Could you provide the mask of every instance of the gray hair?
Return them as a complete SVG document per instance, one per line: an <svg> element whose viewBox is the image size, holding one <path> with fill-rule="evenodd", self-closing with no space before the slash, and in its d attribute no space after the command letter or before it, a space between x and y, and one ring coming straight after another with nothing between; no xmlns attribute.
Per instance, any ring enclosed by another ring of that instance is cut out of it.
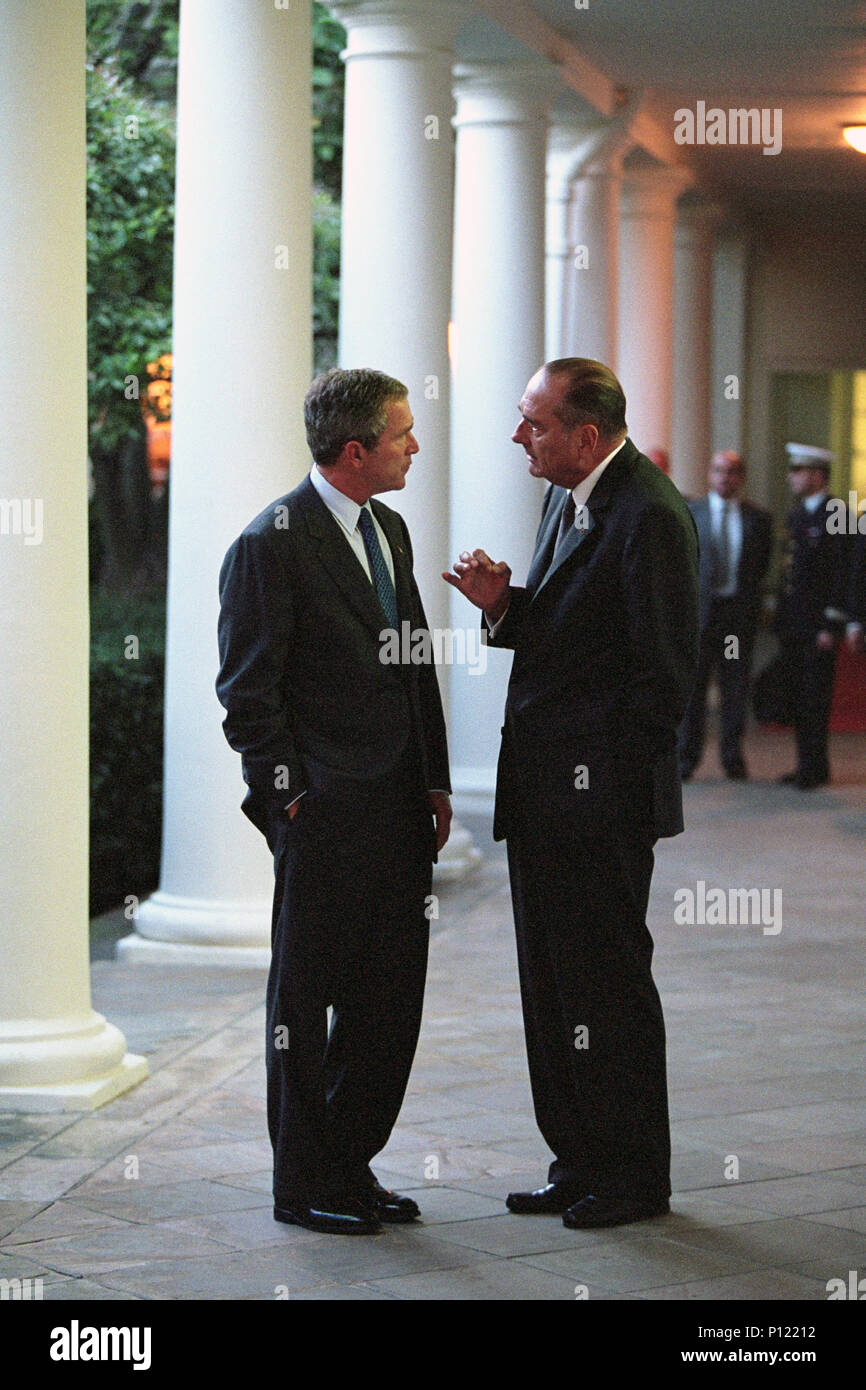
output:
<svg viewBox="0 0 866 1390"><path fill-rule="evenodd" d="M334 368L314 379L304 401L304 417L308 445L314 461L321 467L333 467L347 442L357 441L366 449L373 449L388 425L387 405L393 401L408 397L408 388L401 382L377 370Z"/></svg>
<svg viewBox="0 0 866 1390"><path fill-rule="evenodd" d="M544 370L548 377L567 377L567 387L559 409L555 412L568 429L585 422L595 424L603 438L614 438L627 430L625 414L626 402L622 387L611 369L594 359L565 358L546 363Z"/></svg>

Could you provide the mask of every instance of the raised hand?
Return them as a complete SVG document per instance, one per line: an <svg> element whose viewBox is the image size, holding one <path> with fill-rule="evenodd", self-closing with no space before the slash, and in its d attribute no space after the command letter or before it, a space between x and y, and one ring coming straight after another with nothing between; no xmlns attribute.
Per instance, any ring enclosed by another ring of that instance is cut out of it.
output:
<svg viewBox="0 0 866 1390"><path fill-rule="evenodd" d="M453 572L442 572L443 579L457 589L472 603L484 611L493 622L497 621L507 608L511 568L504 562L493 562L483 550L477 549L471 553L463 551L453 567Z"/></svg>

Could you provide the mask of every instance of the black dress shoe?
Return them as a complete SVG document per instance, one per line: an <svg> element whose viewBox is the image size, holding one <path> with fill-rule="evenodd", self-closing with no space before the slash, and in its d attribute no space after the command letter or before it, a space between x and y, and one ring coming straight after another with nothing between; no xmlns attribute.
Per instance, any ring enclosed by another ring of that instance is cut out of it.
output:
<svg viewBox="0 0 866 1390"><path fill-rule="evenodd" d="M726 777L730 780L748 780L748 771L745 764L741 759L737 761L733 761L724 765L724 770Z"/></svg>
<svg viewBox="0 0 866 1390"><path fill-rule="evenodd" d="M796 770L782 775L777 779L779 785L795 785L798 781L800 775L799 771Z"/></svg>
<svg viewBox="0 0 866 1390"><path fill-rule="evenodd" d="M803 772L798 775L793 784L798 789L807 791L822 787L829 783L829 776L825 776L815 773L807 773Z"/></svg>
<svg viewBox="0 0 866 1390"><path fill-rule="evenodd" d="M355 1197L324 1198L309 1203L289 1201L274 1206L273 1213L275 1221L298 1225L317 1232L329 1234L371 1234L380 1229L379 1217L368 1202Z"/></svg>
<svg viewBox="0 0 866 1390"><path fill-rule="evenodd" d="M566 1211L576 1199L575 1189L571 1186L563 1183L552 1183L531 1192L523 1192L509 1193L506 1198L506 1204L509 1210L516 1214L560 1214Z"/></svg>
<svg viewBox="0 0 866 1390"><path fill-rule="evenodd" d="M668 1213L670 1209L668 1198L638 1200L634 1199L598 1197L587 1195L566 1210L563 1216L563 1225L570 1229L592 1229L614 1226L643 1220Z"/></svg>
<svg viewBox="0 0 866 1390"><path fill-rule="evenodd" d="M361 1201L370 1205L380 1221L389 1224L405 1224L413 1221L420 1216L420 1209L414 1200L384 1188L379 1182L373 1188L364 1192Z"/></svg>
<svg viewBox="0 0 866 1390"><path fill-rule="evenodd" d="M694 775L696 765L687 765L689 764L680 766L680 779L684 782L689 781Z"/></svg>

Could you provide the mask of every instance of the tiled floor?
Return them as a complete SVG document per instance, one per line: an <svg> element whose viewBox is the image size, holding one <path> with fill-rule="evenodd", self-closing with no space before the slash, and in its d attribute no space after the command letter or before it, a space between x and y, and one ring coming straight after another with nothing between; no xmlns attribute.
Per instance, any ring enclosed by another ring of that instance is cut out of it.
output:
<svg viewBox="0 0 866 1390"><path fill-rule="evenodd" d="M424 1223L354 1239L329 1238L273 1223L264 1107L262 974L94 964L94 1002L150 1060L150 1079L94 1115L0 1116L0 1279L43 1277L45 1299L575 1299L576 1290L595 1300L825 1300L827 1280L866 1269L866 911L866 737L838 737L834 743L835 785L809 795L775 786L770 779L789 765L789 740L782 735L750 739L751 783L722 782L713 754L687 791L687 834L659 845L650 919L656 943L656 975L667 1015L676 1189L669 1217L596 1233L567 1232L558 1218L512 1217L502 1204L505 1191L541 1183L550 1157L534 1126L525 1062L506 868L484 819L466 817L487 855L476 878L441 890L421 1044L400 1123L375 1167L386 1184L415 1193ZM761 926L675 925L675 892L701 879L710 887L782 889L782 930L770 935Z"/></svg>

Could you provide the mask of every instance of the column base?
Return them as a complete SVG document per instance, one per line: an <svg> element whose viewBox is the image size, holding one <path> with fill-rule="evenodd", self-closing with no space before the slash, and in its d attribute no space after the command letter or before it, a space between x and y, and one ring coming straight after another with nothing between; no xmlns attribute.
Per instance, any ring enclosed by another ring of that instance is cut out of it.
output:
<svg viewBox="0 0 866 1390"><path fill-rule="evenodd" d="M433 879L434 883L460 881L479 867L483 858L481 851L475 846L471 834L455 818L452 822L451 834L448 842L439 856L438 863L434 866Z"/></svg>
<svg viewBox="0 0 866 1390"><path fill-rule="evenodd" d="M159 940L154 940L134 933L116 942L116 959L124 964L225 967L237 969L269 969L271 957L270 946L232 946Z"/></svg>
<svg viewBox="0 0 866 1390"><path fill-rule="evenodd" d="M132 1088L148 1076L148 1064L144 1057L127 1052L116 1068L108 1075L97 1080L39 1085L0 1087L0 1112L39 1113L93 1111Z"/></svg>
<svg viewBox="0 0 866 1390"><path fill-rule="evenodd" d="M118 959L132 960L132 942L141 940L149 946L159 944L171 947L192 947L193 953L186 964L198 959L199 951L227 951L232 959L239 959L238 952L264 953L269 959L272 906L271 900L231 901L187 897L158 890L140 906L135 918L135 935L118 942ZM177 954L162 958L178 960Z"/></svg>

